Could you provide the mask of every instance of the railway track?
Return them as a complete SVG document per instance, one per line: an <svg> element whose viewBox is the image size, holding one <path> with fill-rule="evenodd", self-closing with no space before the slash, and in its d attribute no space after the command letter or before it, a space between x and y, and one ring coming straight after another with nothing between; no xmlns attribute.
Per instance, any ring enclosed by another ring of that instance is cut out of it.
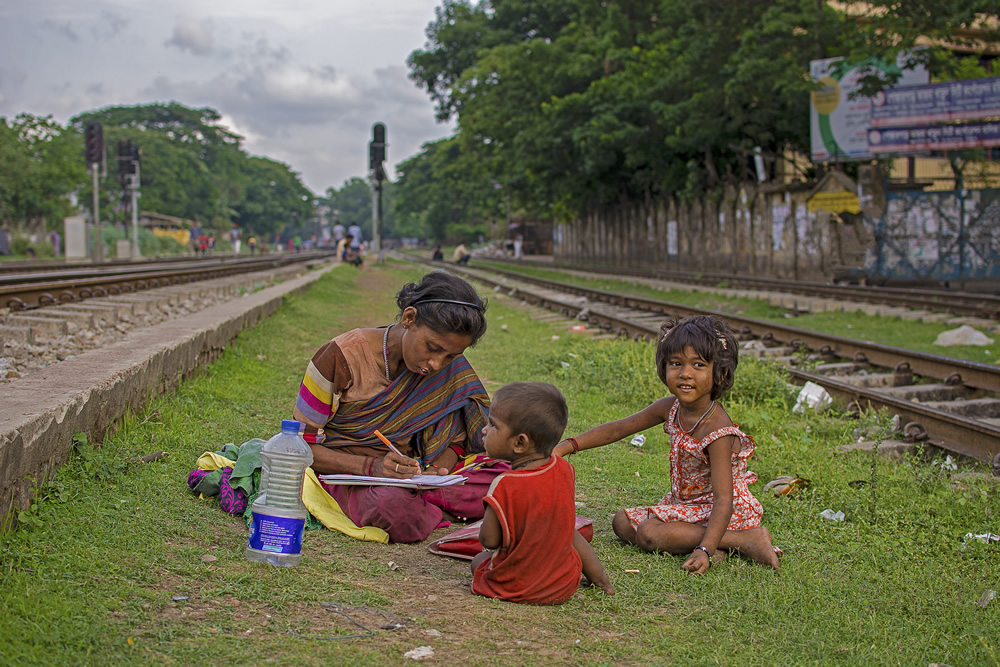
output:
<svg viewBox="0 0 1000 667"><path fill-rule="evenodd" d="M999 367L799 329L790 326L653 299L600 290L484 267L466 269L449 266L451 270L526 301L558 312L602 330L638 340L655 340L661 322L667 317L678 318L694 314L713 314L724 319L744 343L746 352L784 362L793 381L815 383L853 410L884 409L900 416L903 438L923 442L957 454L985 461L1000 459L1000 371ZM810 369L800 367L807 359Z"/></svg>
<svg viewBox="0 0 1000 667"><path fill-rule="evenodd" d="M715 288L722 286L752 290L777 292L829 299L877 304L910 309L989 319L1000 319L1000 296L994 294L953 290L836 284L789 280L733 274L713 273L696 274L658 270L584 265L564 266L553 263L539 263L537 267L555 270L583 271L593 274L613 276L646 278ZM500 264L516 264L511 260L496 258L483 258L488 262Z"/></svg>
<svg viewBox="0 0 1000 667"><path fill-rule="evenodd" d="M52 305L77 303L91 298L138 292L143 290L259 271L329 257L334 251L314 251L244 258L213 257L201 259L186 258L132 263L37 266L26 271L0 273L0 305L12 311L24 311Z"/></svg>

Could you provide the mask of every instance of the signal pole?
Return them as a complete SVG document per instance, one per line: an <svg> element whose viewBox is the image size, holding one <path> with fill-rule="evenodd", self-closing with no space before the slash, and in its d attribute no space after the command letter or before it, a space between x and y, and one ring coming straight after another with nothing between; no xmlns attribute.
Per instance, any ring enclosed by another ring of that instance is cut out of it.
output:
<svg viewBox="0 0 1000 667"><path fill-rule="evenodd" d="M374 123L373 128L373 138L369 145L369 161L372 183L372 216L373 238L373 250L378 254L378 263L384 263L384 254L382 250L382 182L384 178L384 172L383 163L386 157L386 126L382 123Z"/></svg>
<svg viewBox="0 0 1000 667"><path fill-rule="evenodd" d="M95 232L95 244L92 255L95 262L103 262L103 245L101 239L99 211L99 166L103 161L104 154L102 126L98 123L87 123L85 130L85 157L90 166L92 175L93 203L93 224Z"/></svg>
<svg viewBox="0 0 1000 667"><path fill-rule="evenodd" d="M141 257L138 234L138 200L141 195L139 191L140 177L140 169L139 160L133 160L135 172L130 175L131 179L129 184L131 192L132 243L132 259L137 259Z"/></svg>

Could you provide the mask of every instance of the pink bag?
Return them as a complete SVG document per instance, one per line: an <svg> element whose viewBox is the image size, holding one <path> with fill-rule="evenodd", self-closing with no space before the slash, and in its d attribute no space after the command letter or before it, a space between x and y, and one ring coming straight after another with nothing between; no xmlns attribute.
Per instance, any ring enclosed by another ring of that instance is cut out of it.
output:
<svg viewBox="0 0 1000 667"><path fill-rule="evenodd" d="M466 526L430 544L427 548L432 554L456 558L470 561L483 550L479 538L479 532L482 521L480 520ZM576 516L576 530L589 542L593 540L593 521L588 518Z"/></svg>
<svg viewBox="0 0 1000 667"><path fill-rule="evenodd" d="M463 484L425 491L422 495L425 500L439 507L443 510L464 521L483 518L485 510L483 500L490 486L499 475L510 470L510 464L505 461L494 460L488 463L483 467L461 474L468 480ZM483 455L475 461L487 458Z"/></svg>

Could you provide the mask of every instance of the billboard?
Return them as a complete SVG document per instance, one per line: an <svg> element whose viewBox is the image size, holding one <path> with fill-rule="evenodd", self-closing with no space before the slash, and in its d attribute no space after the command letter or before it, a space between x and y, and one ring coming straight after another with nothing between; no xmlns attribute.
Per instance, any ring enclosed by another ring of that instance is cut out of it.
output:
<svg viewBox="0 0 1000 667"><path fill-rule="evenodd" d="M872 98L851 98L860 88L858 81L862 74L859 70L864 66L872 65L871 61L854 64L846 63L841 57L810 61L810 74L812 79L820 84L821 88L812 93L810 109L811 159L818 162L874 159L868 144L868 130L871 124L872 112ZM882 71L902 73L895 88L927 84L929 80L928 72L922 67L910 70L901 69L905 56L901 55L896 65L877 64Z"/></svg>
<svg viewBox="0 0 1000 667"><path fill-rule="evenodd" d="M1000 115L1000 77L993 77L949 82L892 89L881 92L872 97L871 127L903 126L986 118Z"/></svg>
<svg viewBox="0 0 1000 667"><path fill-rule="evenodd" d="M1000 146L1000 121L993 121L952 125L942 125L888 128L869 128L868 133L868 142L873 153L907 153L936 150L940 151L993 146Z"/></svg>

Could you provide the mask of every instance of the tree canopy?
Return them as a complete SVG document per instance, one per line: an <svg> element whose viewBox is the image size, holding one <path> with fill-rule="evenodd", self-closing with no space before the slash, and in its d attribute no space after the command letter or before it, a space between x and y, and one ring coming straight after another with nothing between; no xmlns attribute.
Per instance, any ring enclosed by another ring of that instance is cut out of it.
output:
<svg viewBox="0 0 1000 667"><path fill-rule="evenodd" d="M659 196L694 197L752 177L752 157L757 150L770 160L809 152L808 100L815 84L808 77L810 60L842 56L856 63L872 57L894 62L901 52L945 70L953 61L948 47L913 49L928 38L956 42L968 27L987 27L996 38L996 5L985 0L902 3L883 1L831 5L813 0L684 0L583 2L579 0L480 0L445 0L427 30L428 44L409 56L411 78L428 92L441 118L458 118L457 136L431 145L401 166L399 210L412 220L422 216L435 236L450 224L473 221L489 207L486 183L499 181L524 213L570 219L589 209ZM872 89L892 83L875 73L866 81Z"/></svg>
<svg viewBox="0 0 1000 667"><path fill-rule="evenodd" d="M140 148L141 208L196 221L206 227L224 231L234 222L252 233L268 237L286 228L300 231L315 213L314 195L303 185L299 176L286 165L266 158L249 156L242 147L242 138L221 124L221 114L210 108L193 109L177 103L110 107L79 114L64 127L50 119L21 114L12 123L0 117L0 224L46 221L52 229L74 210L73 197L88 206L92 200L91 181L83 155L83 128L92 121L102 124L105 153L105 175L101 180L100 204L103 219L121 220L126 215L122 203L126 193L118 177L118 141L125 138Z"/></svg>

